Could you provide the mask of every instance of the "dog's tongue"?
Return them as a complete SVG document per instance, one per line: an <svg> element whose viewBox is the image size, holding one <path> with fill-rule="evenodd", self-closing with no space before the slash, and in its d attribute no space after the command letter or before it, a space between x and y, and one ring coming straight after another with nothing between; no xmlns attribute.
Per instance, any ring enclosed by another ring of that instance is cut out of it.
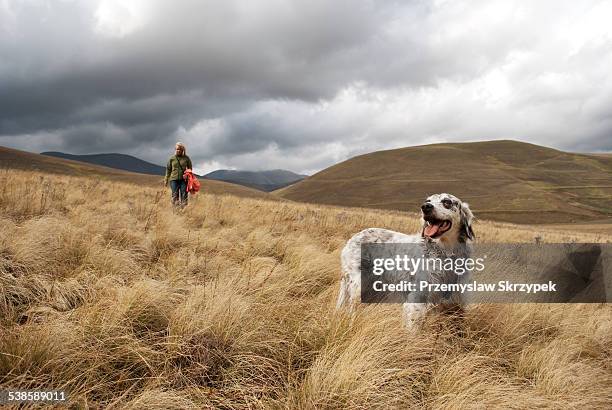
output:
<svg viewBox="0 0 612 410"><path fill-rule="evenodd" d="M424 230L424 234L429 237L433 236L434 235L438 232L439 226L438 224L431 224L431 223L427 225Z"/></svg>

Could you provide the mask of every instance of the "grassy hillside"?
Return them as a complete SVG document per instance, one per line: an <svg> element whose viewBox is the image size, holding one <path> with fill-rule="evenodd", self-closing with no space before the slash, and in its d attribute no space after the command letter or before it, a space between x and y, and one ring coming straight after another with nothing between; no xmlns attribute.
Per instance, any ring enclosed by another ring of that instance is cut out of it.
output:
<svg viewBox="0 0 612 410"><path fill-rule="evenodd" d="M108 167L77 161L21 151L0 146L0 170L4 169L6 171L16 169L31 171L37 171L47 174L51 174L94 177L106 180L129 182L135 182L141 185L153 187L162 187L163 177L130 172ZM273 200L278 198L257 190L233 184L210 180L201 180L202 189L208 192L216 194L228 194L245 197L260 198L267 198Z"/></svg>
<svg viewBox="0 0 612 410"><path fill-rule="evenodd" d="M471 406L486 408L611 408L612 307L608 305L473 305L462 318L431 312L419 333L407 333L401 325L398 305L361 307L355 319L334 311L339 275L339 253L347 238L364 227L377 226L408 232L418 231L418 215L392 211L340 208L208 194L197 197L183 213L174 214L155 188L131 185L118 181L3 170L0 177L0 388L41 389L64 388L79 406L139 409L255 408L302 409L464 408ZM612 240L609 236L541 229L480 221L474 227L480 241L532 242L536 234L547 242Z"/></svg>
<svg viewBox="0 0 612 410"><path fill-rule="evenodd" d="M292 186L276 191L279 196L298 201L327 204L403 210L417 210L420 203L431 193L449 192L467 201L481 218L520 223L568 223L612 220L612 157L603 155L589 155L568 153L535 145L513 141L491 141L471 143L446 143L375 152L350 159L326 169Z"/></svg>

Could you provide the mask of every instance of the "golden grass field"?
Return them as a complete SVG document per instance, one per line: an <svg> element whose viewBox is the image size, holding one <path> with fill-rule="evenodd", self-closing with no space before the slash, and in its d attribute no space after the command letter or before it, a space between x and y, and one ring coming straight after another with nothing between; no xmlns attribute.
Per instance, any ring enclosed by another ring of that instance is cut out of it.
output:
<svg viewBox="0 0 612 410"><path fill-rule="evenodd" d="M419 231L418 215L393 211L342 208L202 193L182 213L173 213L166 190L86 177L37 174L14 170L0 171L0 389L67 389L71 402L82 408L168 409L211 408L233 409L510 408L612 408L612 306L604 304L582 305L474 305L461 318L438 312L429 313L419 332L409 334L401 325L398 305L360 307L355 318L334 311L340 271L339 252L350 235L366 227L377 226L407 232ZM612 238L600 233L575 233L480 221L474 226L479 242L532 242L537 235L547 242L583 241L610 242Z"/></svg>

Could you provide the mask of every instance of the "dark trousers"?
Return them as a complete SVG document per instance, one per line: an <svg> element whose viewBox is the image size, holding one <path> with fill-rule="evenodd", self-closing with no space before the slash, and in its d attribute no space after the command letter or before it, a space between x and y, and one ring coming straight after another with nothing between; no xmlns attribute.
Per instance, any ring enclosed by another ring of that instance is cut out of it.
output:
<svg viewBox="0 0 612 410"><path fill-rule="evenodd" d="M187 189L187 181L180 179L182 180L173 180L169 181L171 186L172 194L172 204L176 206L179 205L183 207L187 205L188 198Z"/></svg>

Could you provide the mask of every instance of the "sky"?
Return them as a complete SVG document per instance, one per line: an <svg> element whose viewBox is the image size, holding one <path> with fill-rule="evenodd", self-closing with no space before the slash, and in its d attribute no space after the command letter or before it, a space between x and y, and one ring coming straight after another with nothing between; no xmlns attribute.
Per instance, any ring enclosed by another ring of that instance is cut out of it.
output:
<svg viewBox="0 0 612 410"><path fill-rule="evenodd" d="M612 1L486 1L238 0L0 0L0 145L34 152L59 151L75 154L121 152L164 165L178 140L184 143L198 173L222 168L256 170L283 168L308 175L356 155L378 150L442 142L515 139L575 152L612 152Z"/></svg>

